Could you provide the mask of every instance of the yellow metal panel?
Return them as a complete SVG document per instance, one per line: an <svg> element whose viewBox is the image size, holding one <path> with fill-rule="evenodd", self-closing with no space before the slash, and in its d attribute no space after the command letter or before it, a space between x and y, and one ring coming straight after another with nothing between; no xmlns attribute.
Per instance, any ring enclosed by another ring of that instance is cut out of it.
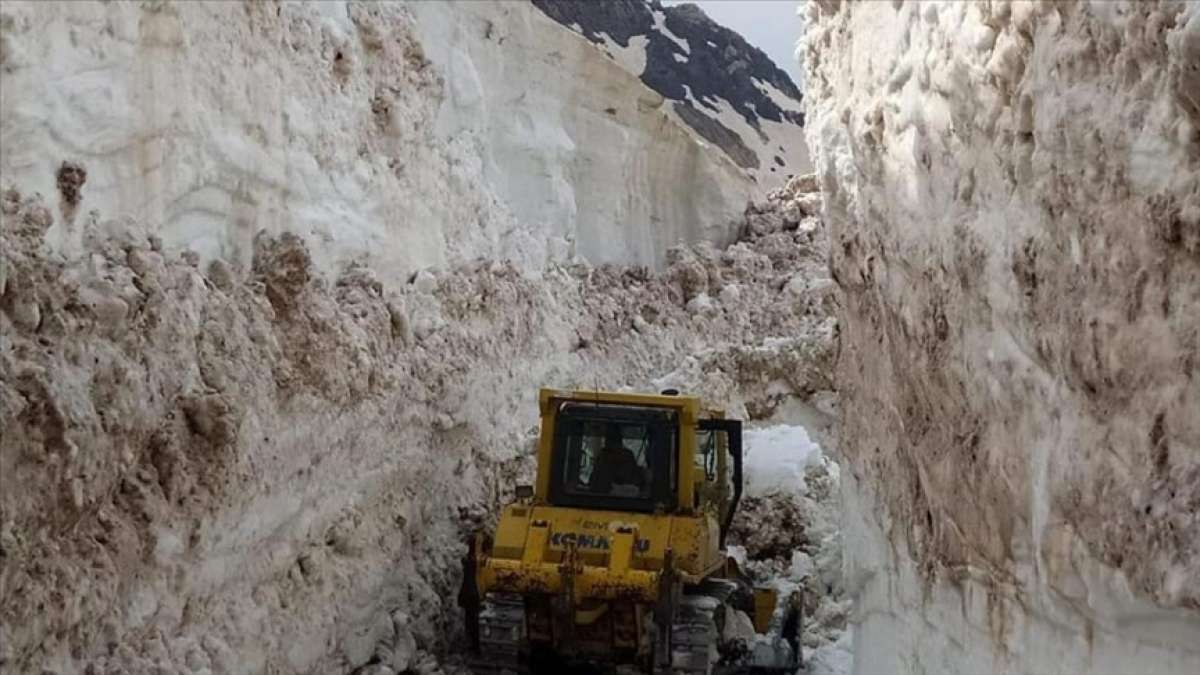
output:
<svg viewBox="0 0 1200 675"><path fill-rule="evenodd" d="M697 449L696 435L699 412L699 401L691 398L689 404L681 410L680 419L679 452L677 464L679 469L678 484L679 507L685 511L694 509L696 472L695 460Z"/></svg>
<svg viewBox="0 0 1200 675"><path fill-rule="evenodd" d="M753 590L754 604L754 612L753 623L756 632L760 634L767 633L774 612L777 604L778 596L774 589L759 587Z"/></svg>
<svg viewBox="0 0 1200 675"><path fill-rule="evenodd" d="M629 528L614 534L612 540L612 548L610 552L609 571L614 574L622 574L631 568L636 532Z"/></svg>
<svg viewBox="0 0 1200 675"><path fill-rule="evenodd" d="M554 414L543 406L542 411L537 461L537 474L534 498L536 502L544 503L549 500L549 488L552 469L551 465L553 442Z"/></svg>
<svg viewBox="0 0 1200 675"><path fill-rule="evenodd" d="M674 552L676 565L681 570L699 577L706 576L723 566L724 558L719 549L719 530L715 519L709 514L702 514L695 517L676 517L671 519L670 546Z"/></svg>
<svg viewBox="0 0 1200 675"><path fill-rule="evenodd" d="M504 510L498 524L492 548L492 556L502 558L520 558L525 547L529 518L530 509L519 505L511 505Z"/></svg>
<svg viewBox="0 0 1200 675"><path fill-rule="evenodd" d="M640 570L629 570L620 575L611 574L607 568L583 565L572 580L573 592L577 603L592 600L623 600L635 602L653 602L657 597L659 573ZM481 592L494 592L555 594L564 591L564 577L560 565L546 562L533 564L512 560L488 559L481 571Z"/></svg>
<svg viewBox="0 0 1200 675"><path fill-rule="evenodd" d="M660 569L670 538L672 516L663 515L545 506L532 508L532 518L550 523L552 533L546 560L561 560L561 555L568 545L576 545L582 562L592 565L607 566L613 546L613 538L618 527L630 527L636 531L631 568L653 570Z"/></svg>
<svg viewBox="0 0 1200 675"><path fill-rule="evenodd" d="M694 398L681 410L680 421L680 435L679 442L680 450L679 463L679 506L686 511L692 509L695 502L695 496L696 468L694 459L697 451L697 444L696 433L700 410L700 401Z"/></svg>
<svg viewBox="0 0 1200 675"><path fill-rule="evenodd" d="M529 528L524 550L521 558L522 564L531 565L539 564L544 560L550 536L550 525L541 521L532 523Z"/></svg>
<svg viewBox="0 0 1200 675"><path fill-rule="evenodd" d="M699 514L695 516L676 516L544 506L530 508L528 519L547 522L548 529L543 562L561 562L563 553L568 546L576 546L581 561L586 565L608 568L611 564L618 540L617 528L633 529L629 570L661 570L667 547L674 551L675 564L681 572L697 576L707 575L722 564L724 559L719 550L719 529L715 518L710 514ZM519 559L524 557L519 553L500 556L498 551L496 557ZM535 527L530 529L528 545L533 545ZM500 524L503 529L511 520L506 517Z"/></svg>
<svg viewBox="0 0 1200 675"><path fill-rule="evenodd" d="M700 409L699 398L687 396L670 396L654 394L606 392L591 390L563 390L542 388L539 393L539 404L542 414L546 414L551 406L551 400L571 400L624 405L665 407L682 410L689 409L694 420Z"/></svg>

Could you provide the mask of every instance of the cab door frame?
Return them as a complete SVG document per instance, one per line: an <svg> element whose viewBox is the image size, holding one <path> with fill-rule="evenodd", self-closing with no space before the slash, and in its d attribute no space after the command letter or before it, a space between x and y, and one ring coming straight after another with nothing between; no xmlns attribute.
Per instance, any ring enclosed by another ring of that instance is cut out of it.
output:
<svg viewBox="0 0 1200 675"><path fill-rule="evenodd" d="M742 495L743 487L742 421L734 419L703 419L698 421L697 430L704 431L725 432L728 443L727 451L732 461L732 492L727 510L722 516L720 523L719 535L720 547L724 550L726 537L730 528ZM718 480L723 484L725 480L723 468L719 473Z"/></svg>

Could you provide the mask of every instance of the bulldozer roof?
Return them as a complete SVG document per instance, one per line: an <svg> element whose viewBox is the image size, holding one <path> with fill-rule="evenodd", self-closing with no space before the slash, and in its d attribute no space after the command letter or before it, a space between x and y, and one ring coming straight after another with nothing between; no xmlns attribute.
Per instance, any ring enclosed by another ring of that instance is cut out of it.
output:
<svg viewBox="0 0 1200 675"><path fill-rule="evenodd" d="M609 392L594 390L570 390L547 388L541 388L539 395L539 404L542 414L548 413L552 400L635 406L648 406L677 409L688 412L694 417L702 409L699 397L680 395L671 393L657 394L617 392Z"/></svg>

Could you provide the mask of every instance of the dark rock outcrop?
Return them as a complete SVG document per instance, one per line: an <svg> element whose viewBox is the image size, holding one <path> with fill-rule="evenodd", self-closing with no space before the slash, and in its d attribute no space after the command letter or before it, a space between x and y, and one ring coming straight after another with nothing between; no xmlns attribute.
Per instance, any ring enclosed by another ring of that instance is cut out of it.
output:
<svg viewBox="0 0 1200 675"><path fill-rule="evenodd" d="M803 96L790 77L759 49L751 45L738 33L713 21L695 4L664 6L657 0L533 0L533 4L550 17L598 44L605 44L604 35L622 47L629 47L634 36L645 36L646 65L639 78L649 87L673 102L678 115L702 137L721 148L740 166L751 170L772 163L772 157L759 157L749 149L740 135L719 120L718 99L724 99L767 142L760 120L803 126L803 112L783 108L758 85L765 82L799 104ZM686 48L673 38L686 42Z"/></svg>

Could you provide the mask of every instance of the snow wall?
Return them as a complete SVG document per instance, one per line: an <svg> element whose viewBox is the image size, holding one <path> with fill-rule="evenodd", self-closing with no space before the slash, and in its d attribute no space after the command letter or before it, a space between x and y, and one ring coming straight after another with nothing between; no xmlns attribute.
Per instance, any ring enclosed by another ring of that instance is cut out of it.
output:
<svg viewBox="0 0 1200 675"><path fill-rule="evenodd" d="M26 194L58 195L59 169L65 160L83 168L82 200L56 221L48 240L60 250L78 253L87 229L121 229L127 217L161 238L169 250L191 248L207 260L220 258L247 269L256 232L294 232L311 244L316 265L331 270L355 262L371 265L387 280L404 278L416 269L484 257L512 259L527 268L580 255L592 262L639 263L662 269L669 245L706 239L726 244L754 186L720 150L706 145L671 117L663 99L581 37L563 29L525 2L305 3L153 3L5 2L1 22L3 85L0 172Z"/></svg>
<svg viewBox="0 0 1200 675"><path fill-rule="evenodd" d="M809 137L826 200L834 277L840 288L840 353L838 367L847 582L856 596L854 649L859 673L1194 673L1200 654L1200 4L1179 2L816 2L806 4L807 32L800 48L807 68Z"/></svg>

